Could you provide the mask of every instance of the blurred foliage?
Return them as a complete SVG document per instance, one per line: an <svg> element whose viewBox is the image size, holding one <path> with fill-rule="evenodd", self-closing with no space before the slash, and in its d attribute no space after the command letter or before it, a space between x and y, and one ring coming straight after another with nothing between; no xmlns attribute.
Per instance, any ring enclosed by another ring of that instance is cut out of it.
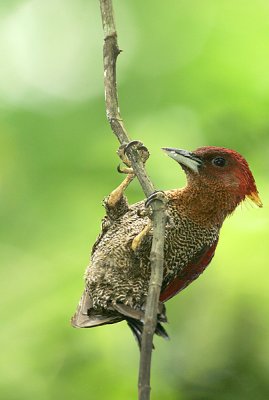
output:
<svg viewBox="0 0 269 400"><path fill-rule="evenodd" d="M116 155L117 143L110 131L104 113L102 58L102 34L98 2L82 0L11 0L0 4L0 46L2 58L0 69L0 207L1 221L0 232L1 260L0 281L2 302L0 396L4 400L95 399L136 399L138 349L125 323L88 330L75 330L70 327L69 320L75 309L83 287L83 274L91 247L98 233L103 211L101 201L121 180L115 169L118 162ZM165 189L184 186L185 176L172 161L164 157L159 148L165 146L193 149L202 145L217 145L233 148L245 155L253 170L265 207L261 210L242 205L224 225L217 253L212 264L201 278L168 304L170 343L156 338L152 376L153 399L190 400L264 400L269 398L269 356L268 227L269 117L269 59L268 55L269 7L267 0L241 1L186 0L162 2L136 0L132 2L115 0L115 10L122 53L118 65L118 84L122 113L132 137L141 139L152 152L147 168L156 186ZM142 198L141 190L136 182L127 190L131 203Z"/></svg>

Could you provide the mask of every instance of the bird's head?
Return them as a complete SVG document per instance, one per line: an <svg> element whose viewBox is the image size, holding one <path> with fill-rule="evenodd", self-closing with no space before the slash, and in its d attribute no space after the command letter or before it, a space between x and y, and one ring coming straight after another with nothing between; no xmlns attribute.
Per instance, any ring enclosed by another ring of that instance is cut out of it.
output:
<svg viewBox="0 0 269 400"><path fill-rule="evenodd" d="M216 147L202 147L192 152L184 150L172 148L163 148L166 154L178 162L186 173L189 185L193 186L203 191L204 187L208 190L216 191L230 194L234 199L234 201L237 205L247 197L260 207L262 207L262 203L259 197L254 178L249 168L247 161L237 152L226 148Z"/></svg>

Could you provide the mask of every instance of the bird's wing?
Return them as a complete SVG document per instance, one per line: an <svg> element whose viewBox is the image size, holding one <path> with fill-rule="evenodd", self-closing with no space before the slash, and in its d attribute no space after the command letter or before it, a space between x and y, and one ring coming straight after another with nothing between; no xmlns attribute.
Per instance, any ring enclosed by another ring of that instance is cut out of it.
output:
<svg viewBox="0 0 269 400"><path fill-rule="evenodd" d="M180 291L187 287L191 282L199 277L199 276L205 269L213 258L218 241L218 239L210 246L205 246L199 254L195 256L195 257L187 266L182 273L171 281L161 292L160 297L160 301L164 302L168 300L174 296Z"/></svg>
<svg viewBox="0 0 269 400"><path fill-rule="evenodd" d="M78 328L88 328L96 326L101 325L119 322L123 319L118 313L114 313L109 311L105 312L102 311L102 313L97 311L92 308L92 302L87 290L84 290L81 299L79 303L75 314L71 319L71 323L73 327Z"/></svg>

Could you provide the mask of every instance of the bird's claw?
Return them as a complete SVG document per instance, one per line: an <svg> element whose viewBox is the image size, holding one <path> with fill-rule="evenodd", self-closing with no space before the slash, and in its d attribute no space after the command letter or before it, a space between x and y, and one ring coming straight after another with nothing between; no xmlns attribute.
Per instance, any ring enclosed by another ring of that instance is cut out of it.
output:
<svg viewBox="0 0 269 400"><path fill-rule="evenodd" d="M117 151L118 156L119 156L122 161L127 167L131 167L131 163L126 154L125 155L125 150L126 146L129 146L127 145L121 145Z"/></svg>
<svg viewBox="0 0 269 400"><path fill-rule="evenodd" d="M118 150L117 153L120 158L125 165L130 168L131 167L131 163L127 155L128 151L131 147L138 151L140 155L140 157L143 163L145 163L149 157L149 153L148 149L144 146L142 142L135 140L133 140L127 144L121 145Z"/></svg>
<svg viewBox="0 0 269 400"><path fill-rule="evenodd" d="M134 147L138 150L142 145L143 147L143 143L137 140L133 140L128 143L129 144L124 145L124 150L125 154L127 150L128 151L129 148Z"/></svg>
<svg viewBox="0 0 269 400"><path fill-rule="evenodd" d="M129 167L124 167L122 168L120 164L117 167L117 171L122 174L134 174L133 169Z"/></svg>
<svg viewBox="0 0 269 400"><path fill-rule="evenodd" d="M150 206L153 201L158 200L165 204L167 203L167 198L164 192L165 191L157 190L156 190L147 198L145 202L145 206L146 208Z"/></svg>

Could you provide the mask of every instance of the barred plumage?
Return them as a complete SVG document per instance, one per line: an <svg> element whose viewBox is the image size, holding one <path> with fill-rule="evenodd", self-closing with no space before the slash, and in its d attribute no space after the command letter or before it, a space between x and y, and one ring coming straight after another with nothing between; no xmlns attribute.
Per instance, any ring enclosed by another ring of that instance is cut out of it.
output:
<svg viewBox="0 0 269 400"><path fill-rule="evenodd" d="M184 188L165 192L167 199L167 222L165 232L164 259L164 273L160 299L158 322L156 333L166 338L166 333L160 323L166 321L165 310L162 304L188 285L201 274L213 257L218 240L220 228L226 216L230 214L243 199L247 196L260 206L261 204L253 177L244 158L232 150L214 147L200 148L192 153L176 149L166 149L164 150L182 166L187 175L188 185ZM122 193L134 176L128 175L124 182L104 200L106 215L102 223L102 230L93 247L90 263L85 274L86 287L76 313L72 319L73 327L89 327L126 320L139 342L143 326L143 317L150 275L150 255L152 236L149 211L145 206L144 200L130 206Z"/></svg>

